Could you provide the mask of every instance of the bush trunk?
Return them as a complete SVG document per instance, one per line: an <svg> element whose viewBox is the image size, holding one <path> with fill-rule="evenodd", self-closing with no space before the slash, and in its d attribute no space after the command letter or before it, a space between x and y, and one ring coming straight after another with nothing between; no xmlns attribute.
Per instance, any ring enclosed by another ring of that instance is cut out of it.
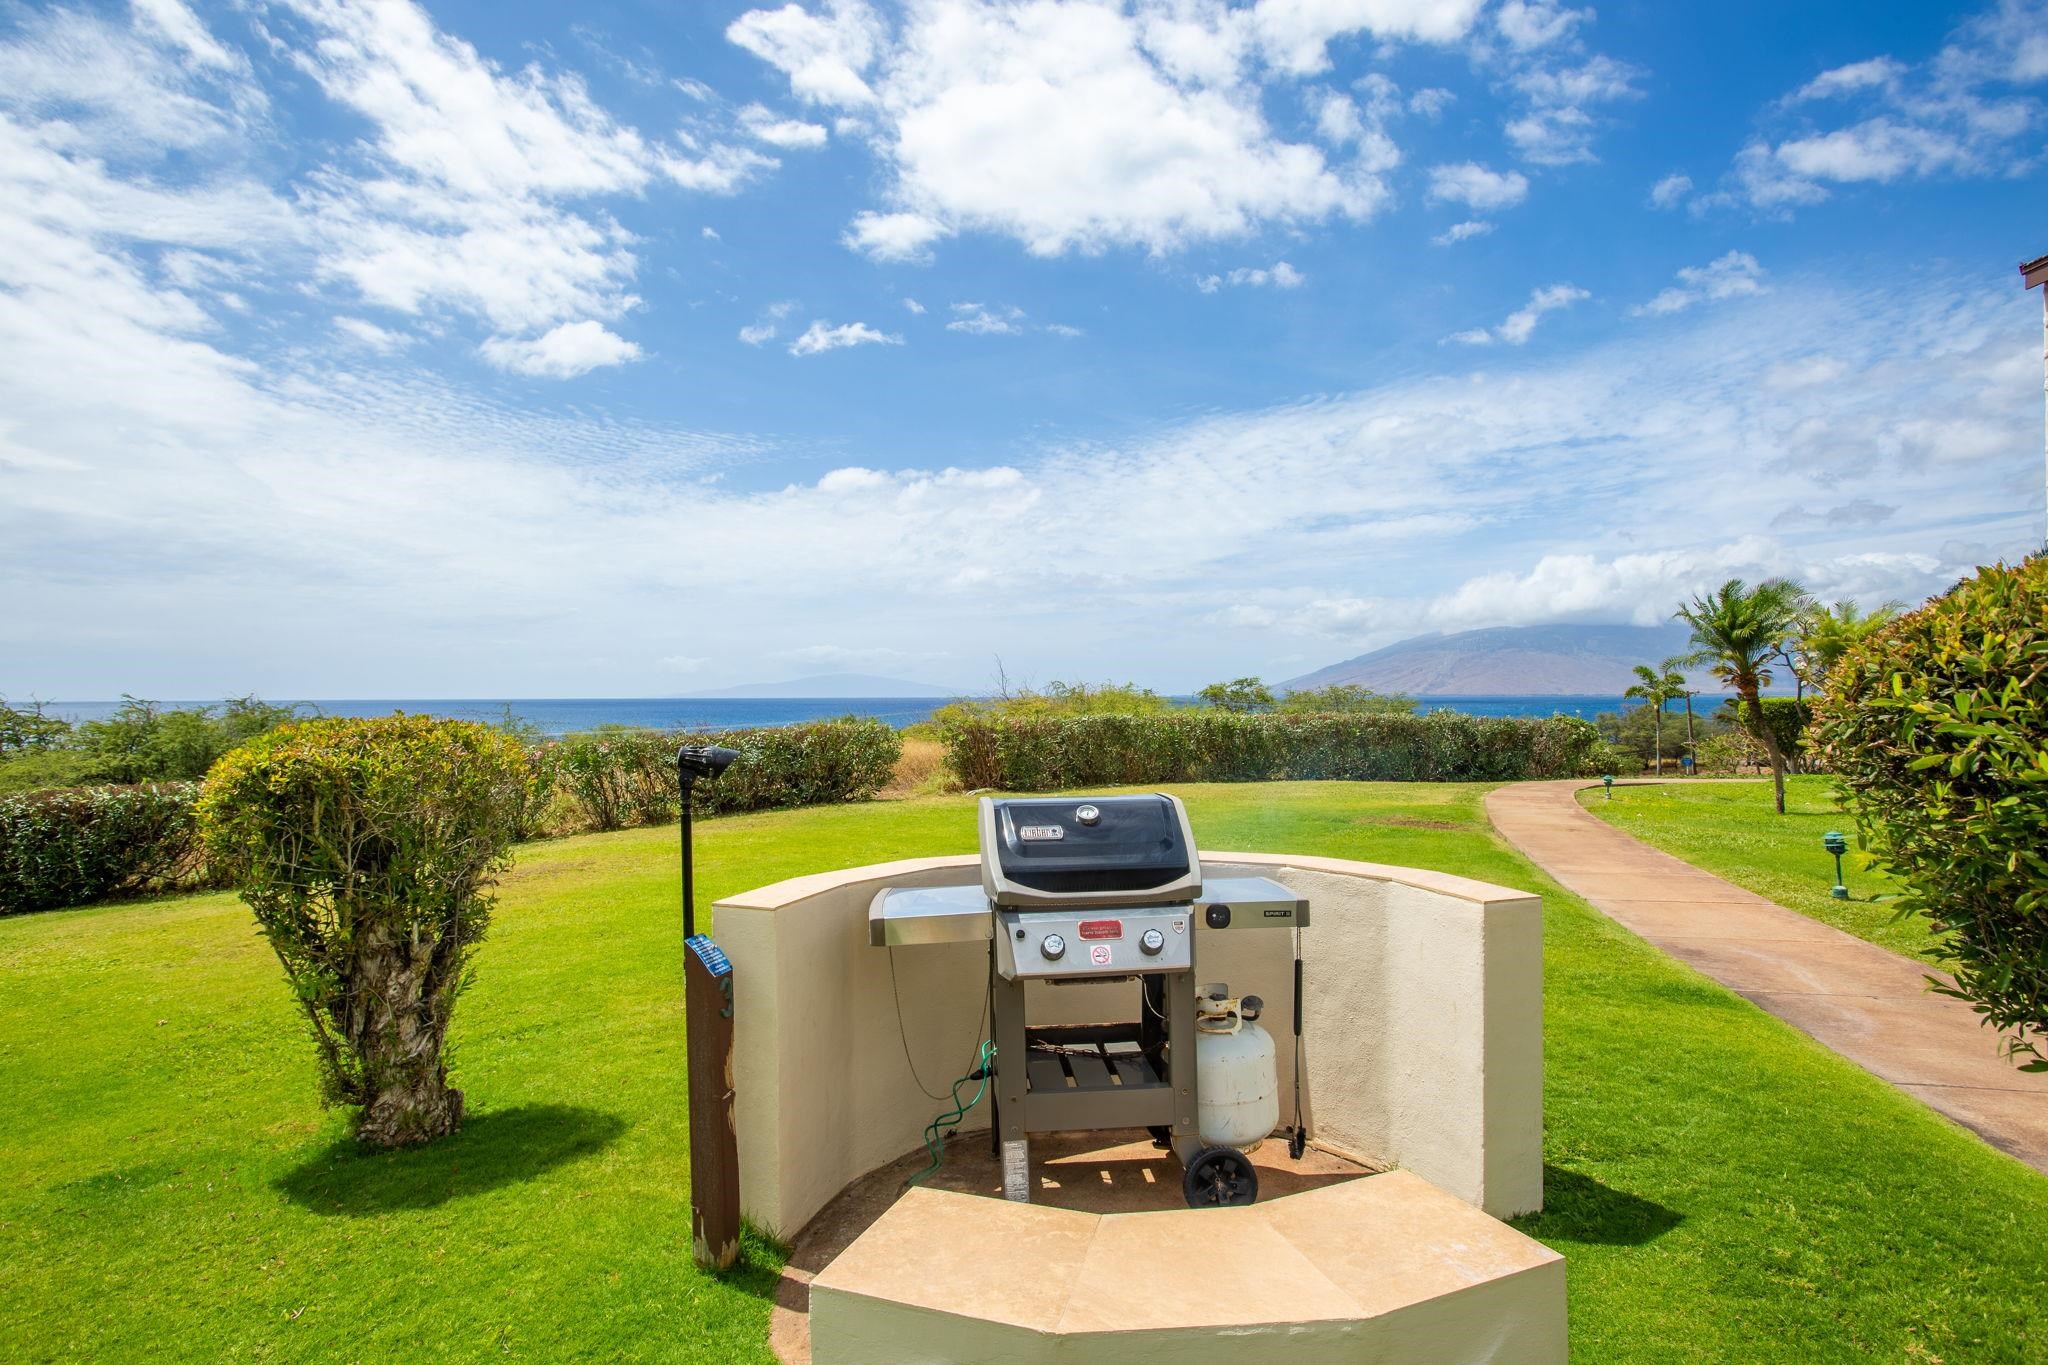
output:
<svg viewBox="0 0 2048 1365"><path fill-rule="evenodd" d="M351 976L356 989L339 1019L360 1069L360 1093L353 1098L362 1106L357 1135L367 1146L400 1147L428 1141L458 1129L462 1115L462 1093L448 1086L442 1051L458 978L448 969L455 957L424 941L396 939L380 926L368 935Z"/></svg>

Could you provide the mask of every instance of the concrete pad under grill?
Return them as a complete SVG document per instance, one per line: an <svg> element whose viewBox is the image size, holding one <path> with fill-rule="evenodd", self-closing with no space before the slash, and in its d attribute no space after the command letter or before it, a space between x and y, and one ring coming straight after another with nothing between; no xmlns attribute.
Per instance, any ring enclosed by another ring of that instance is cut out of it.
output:
<svg viewBox="0 0 2048 1365"><path fill-rule="evenodd" d="M1390 1173L1336 1183L1239 1208L1096 1214L923 1189L909 1191L825 1268L811 1285L813 1358L821 1365L978 1361L1114 1361L1118 1365L1214 1358L1300 1362L1563 1362L1566 1354L1564 1264L1560 1255L1408 1172Z"/></svg>

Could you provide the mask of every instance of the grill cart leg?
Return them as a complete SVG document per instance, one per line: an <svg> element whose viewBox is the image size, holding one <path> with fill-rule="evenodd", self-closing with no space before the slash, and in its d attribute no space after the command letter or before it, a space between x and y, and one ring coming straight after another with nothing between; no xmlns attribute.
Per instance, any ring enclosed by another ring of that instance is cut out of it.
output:
<svg viewBox="0 0 2048 1365"><path fill-rule="evenodd" d="M1203 1149L1197 1121L1199 1099L1197 1079L1194 999L1196 988L1194 972L1172 974L1166 978L1168 1056L1174 1103L1171 1143L1176 1156L1185 1166Z"/></svg>
<svg viewBox="0 0 2048 1365"><path fill-rule="evenodd" d="M1030 1189L1025 1097L1028 1085L1025 992L1023 981L998 980L993 983L993 1018L996 1049L996 1089L998 1104L995 1125L998 1129L1005 1198L1018 1202L1030 1202Z"/></svg>

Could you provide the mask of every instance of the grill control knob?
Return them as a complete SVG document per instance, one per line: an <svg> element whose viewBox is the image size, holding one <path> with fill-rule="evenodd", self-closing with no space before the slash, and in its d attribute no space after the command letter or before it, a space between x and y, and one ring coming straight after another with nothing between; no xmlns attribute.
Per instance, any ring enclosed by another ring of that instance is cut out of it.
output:
<svg viewBox="0 0 2048 1365"><path fill-rule="evenodd" d="M1041 940L1040 951L1047 960L1056 960L1063 956L1066 948L1066 942L1062 935L1055 933L1048 934Z"/></svg>
<svg viewBox="0 0 2048 1365"><path fill-rule="evenodd" d="M1158 929L1147 929L1140 938L1140 949L1147 955L1156 955L1162 951L1165 942L1163 934Z"/></svg>
<svg viewBox="0 0 2048 1365"><path fill-rule="evenodd" d="M1091 804L1084 804L1076 808L1075 813L1076 818L1081 824L1091 826L1097 824L1100 818L1099 808Z"/></svg>

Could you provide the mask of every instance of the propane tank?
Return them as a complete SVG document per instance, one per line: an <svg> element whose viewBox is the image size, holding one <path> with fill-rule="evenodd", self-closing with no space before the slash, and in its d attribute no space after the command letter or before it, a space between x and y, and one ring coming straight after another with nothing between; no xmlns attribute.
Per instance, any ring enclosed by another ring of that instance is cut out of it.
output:
<svg viewBox="0 0 2048 1365"><path fill-rule="evenodd" d="M1205 986L1198 994L1196 1017L1196 1064L1198 1095L1198 1131L1204 1145L1253 1149L1279 1126L1280 1114L1275 1046L1270 1035L1255 1022L1261 1008L1257 997L1233 998L1225 985Z"/></svg>

